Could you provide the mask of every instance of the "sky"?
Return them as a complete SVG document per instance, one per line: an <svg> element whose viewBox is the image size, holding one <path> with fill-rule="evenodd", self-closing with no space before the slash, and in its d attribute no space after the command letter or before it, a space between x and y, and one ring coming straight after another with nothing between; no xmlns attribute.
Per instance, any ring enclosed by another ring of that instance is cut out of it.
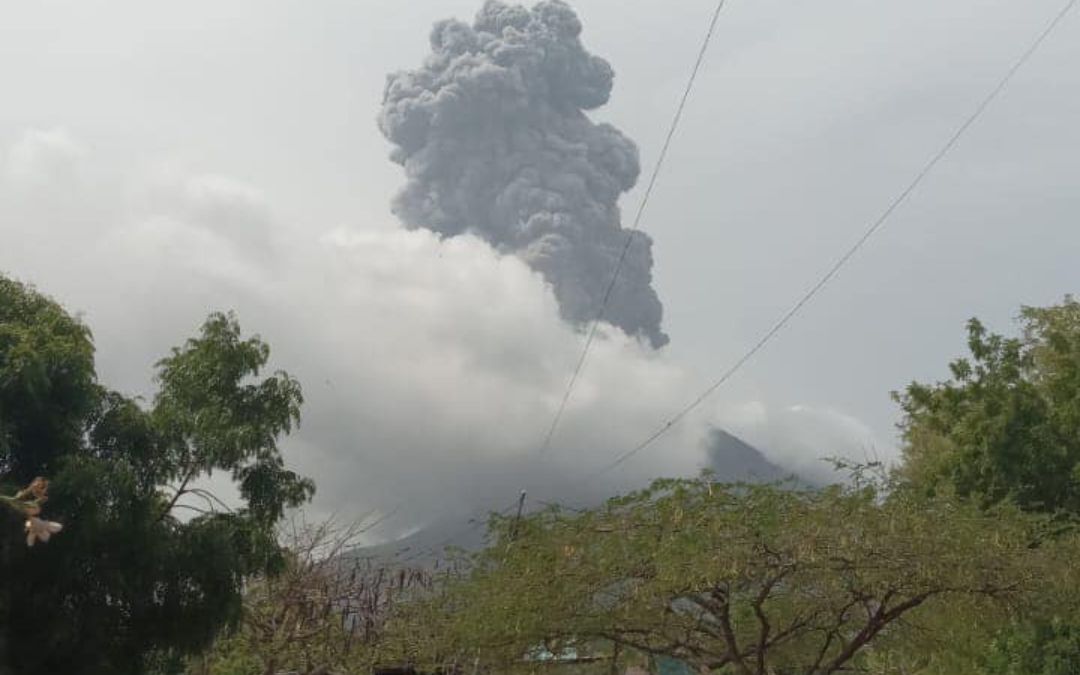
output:
<svg viewBox="0 0 1080 675"><path fill-rule="evenodd" d="M85 318L95 334L101 380L128 394L152 396L152 363L195 331L210 310L235 309L245 330L261 334L274 349L274 364L299 376L307 396L303 427L286 445L287 460L320 484L314 509L351 515L394 512L387 535L451 513L506 506L522 488L537 502L623 489L657 475L692 474L703 461L708 427L720 425L760 448L771 461L805 474L822 475L821 456L896 458L898 412L888 393L910 382L944 378L948 361L963 353L965 320L974 316L1007 333L1021 305L1046 305L1078 290L1080 137L1080 14L1070 15L889 223L785 331L681 425L625 465L593 482L580 477L646 438L737 360L881 213L1007 70L1063 4L1060 0L873 3L858 1L729 0L641 228L653 238L653 277L670 343L658 351L605 325L550 449L539 448L585 338L562 320L551 288L523 262L470 235L442 240L427 230L406 230L389 209L406 178L376 124L388 74L421 66L435 20L474 17L480 0L197 0L168 4L129 0L55 0L0 5L0 271L31 282ZM575 0L586 49L610 62L616 73L610 102L588 114L637 142L646 172L654 162L714 5L710 0ZM620 202L625 222L643 197L641 180Z"/></svg>

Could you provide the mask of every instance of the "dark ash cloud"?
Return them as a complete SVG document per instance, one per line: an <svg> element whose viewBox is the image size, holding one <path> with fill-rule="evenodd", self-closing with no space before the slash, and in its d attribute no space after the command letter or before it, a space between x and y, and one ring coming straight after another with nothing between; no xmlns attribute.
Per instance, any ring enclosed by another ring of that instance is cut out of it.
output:
<svg viewBox="0 0 1080 675"><path fill-rule="evenodd" d="M585 113L608 102L614 74L609 62L588 53L580 42L581 23L571 8L559 0L547 0L529 8L488 0L471 26L455 19L438 22L431 33L431 54L421 68L389 76L378 126L395 147L391 158L404 166L408 182L394 201L393 210L409 228L428 228L446 238L473 232L501 252L518 255L552 285L564 319L580 326L596 316L629 232L621 226L618 198L635 184L641 170L636 145L612 125L593 122ZM661 329L662 305L651 284L652 240L637 231L606 309L606 319L631 335L643 337L655 348L669 341Z"/></svg>

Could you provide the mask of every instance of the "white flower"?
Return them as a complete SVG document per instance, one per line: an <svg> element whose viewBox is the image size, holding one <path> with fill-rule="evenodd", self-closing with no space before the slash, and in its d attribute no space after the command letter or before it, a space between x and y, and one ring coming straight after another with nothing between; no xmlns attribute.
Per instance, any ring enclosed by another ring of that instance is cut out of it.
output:
<svg viewBox="0 0 1080 675"><path fill-rule="evenodd" d="M56 522L44 520L32 515L25 523L25 527L27 534L27 546L33 546L37 540L47 543L53 534L58 533L62 530L62 525Z"/></svg>

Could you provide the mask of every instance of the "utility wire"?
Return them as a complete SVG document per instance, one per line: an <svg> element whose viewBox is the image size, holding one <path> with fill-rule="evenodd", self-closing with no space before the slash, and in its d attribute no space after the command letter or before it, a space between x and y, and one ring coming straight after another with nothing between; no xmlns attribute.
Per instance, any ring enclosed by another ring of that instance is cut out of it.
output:
<svg viewBox="0 0 1080 675"><path fill-rule="evenodd" d="M696 398L644 440L586 478L591 480L617 467L648 447L678 424L728 381L781 331L840 271L914 191L922 181L952 149L966 132L1005 88L1011 80L1080 0L1069 0L991 91L907 186L861 236L796 304L775 323L747 352ZM541 452L548 449L583 367L623 265L669 149L726 0L720 0L712 17L707 33L664 143L609 284L603 297L598 317L592 324L586 342L555 416L542 444ZM485 523L474 515L465 527L446 538L439 544L415 552L400 562L407 562L428 553L436 553L462 535ZM505 515L519 505L516 501L499 513Z"/></svg>
<svg viewBox="0 0 1080 675"><path fill-rule="evenodd" d="M711 18L707 31L655 164L645 191L625 240L611 277L603 295L597 316L591 324L582 350L556 412L540 446L539 454L543 454L550 446L555 433L564 414L571 395L577 383L597 334L600 322L604 319L607 307L633 242L634 234L638 229L664 163L703 62L726 0L719 0ZM461 536L485 523L474 515L467 522L467 526L456 532L435 546L417 551L400 561L407 562L427 554L437 552ZM519 518L524 499L523 491L522 501L516 504ZM504 516L514 505L500 512ZM404 550L399 549L398 556Z"/></svg>
<svg viewBox="0 0 1080 675"><path fill-rule="evenodd" d="M952 149L966 132L1005 88L1013 77L1038 49L1051 33L1080 0L1069 0L969 116L899 195L889 205L864 233L804 295L737 361L695 399L639 444L619 456L590 477L596 477L615 468L652 444L684 419L688 414L699 406L732 377L765 346L831 281L846 264L885 223L893 213L914 191L921 182Z"/></svg>
<svg viewBox="0 0 1080 675"><path fill-rule="evenodd" d="M609 282L605 290L597 316L592 322L583 348L563 396L538 452L544 453L550 446L576 384L585 365L589 353L598 331L599 324L605 317L607 307L643 216L666 158L711 41L726 0L719 0L713 14L706 34L655 164L646 189L631 226L628 230L625 241Z"/></svg>

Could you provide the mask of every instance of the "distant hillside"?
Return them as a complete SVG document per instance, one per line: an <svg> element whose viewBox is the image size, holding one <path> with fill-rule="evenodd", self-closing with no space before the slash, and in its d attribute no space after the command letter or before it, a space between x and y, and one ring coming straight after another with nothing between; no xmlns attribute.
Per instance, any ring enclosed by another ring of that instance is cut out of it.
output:
<svg viewBox="0 0 1080 675"><path fill-rule="evenodd" d="M716 428L711 431L706 443L707 466L716 472L717 480L724 481L769 482L784 479L790 474L771 462L757 449L724 430Z"/></svg>
<svg viewBox="0 0 1080 675"><path fill-rule="evenodd" d="M354 555L371 560L372 564L377 565L420 567L433 567L437 561L445 560L447 546L468 551L478 550L484 546L486 534L486 515L479 517L479 521L468 522L466 517L447 517L427 526L420 530L397 540L355 550Z"/></svg>
<svg viewBox="0 0 1080 675"><path fill-rule="evenodd" d="M485 543L485 522L466 523L463 517L447 517L399 540L355 550L354 555L370 559L373 564L429 567L446 558L445 551L448 546L470 551L480 549ZM715 472L717 480L735 482L767 482L785 479L789 474L771 462L757 449L722 429L712 429L706 441L707 466ZM487 516L480 516L479 521L485 521Z"/></svg>

